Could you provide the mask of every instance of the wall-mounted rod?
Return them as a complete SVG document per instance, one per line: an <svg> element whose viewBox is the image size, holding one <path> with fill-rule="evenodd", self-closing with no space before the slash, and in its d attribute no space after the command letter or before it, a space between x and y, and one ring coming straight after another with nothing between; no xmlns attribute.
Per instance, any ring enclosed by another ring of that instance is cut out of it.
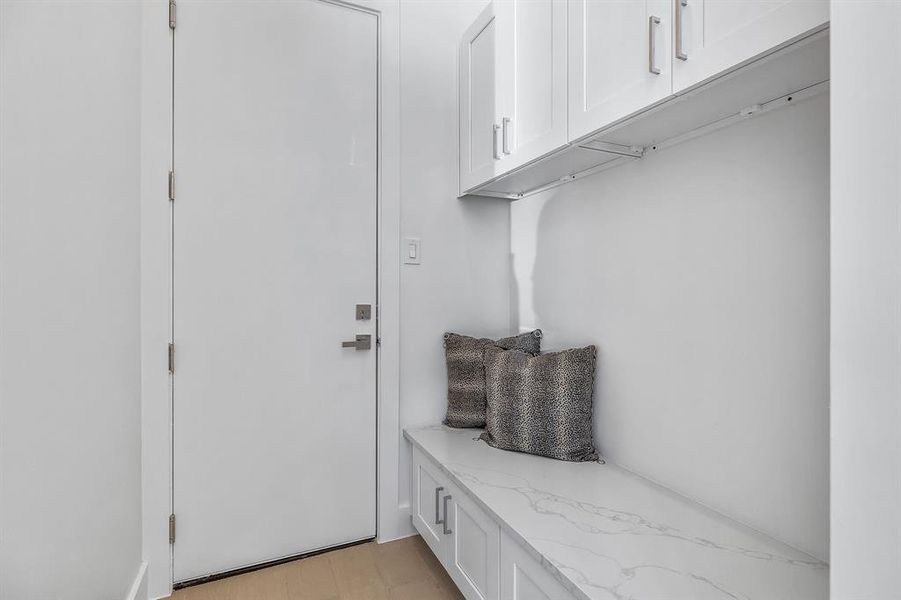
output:
<svg viewBox="0 0 901 600"><path fill-rule="evenodd" d="M640 146L628 146L597 140L593 140L577 146L582 149L597 151L605 153L629 158L638 159L642 157L644 152L644 148Z"/></svg>
<svg viewBox="0 0 901 600"><path fill-rule="evenodd" d="M733 114L685 132L649 145L645 148L637 146L628 146L595 140L581 144L579 148L615 154L620 157L615 159L518 193L505 193L478 191L473 194L518 200L562 185L642 157L649 152L659 151L712 132L744 120L777 109L794 104L828 91L830 82L826 80L785 95L758 104L750 105Z"/></svg>
<svg viewBox="0 0 901 600"><path fill-rule="evenodd" d="M752 117L794 104L828 91L829 87L829 79L765 102L748 106L736 113L648 146L647 151L659 151L712 132Z"/></svg>

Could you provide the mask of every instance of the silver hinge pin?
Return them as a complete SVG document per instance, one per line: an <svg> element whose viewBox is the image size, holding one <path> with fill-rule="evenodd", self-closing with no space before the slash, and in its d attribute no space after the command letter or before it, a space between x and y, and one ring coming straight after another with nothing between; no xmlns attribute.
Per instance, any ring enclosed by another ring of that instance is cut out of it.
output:
<svg viewBox="0 0 901 600"><path fill-rule="evenodd" d="M169 372L174 374L175 358L175 349L174 344L170 343L168 346L168 368Z"/></svg>
<svg viewBox="0 0 901 600"><path fill-rule="evenodd" d="M175 176L174 171L169 171L168 176L168 197L170 201L175 201Z"/></svg>
<svg viewBox="0 0 901 600"><path fill-rule="evenodd" d="M176 28L176 0L169 0L169 11L168 15L169 21L169 28L173 30Z"/></svg>
<svg viewBox="0 0 901 600"><path fill-rule="evenodd" d="M169 543L174 545L176 534L176 518L174 514L170 514L168 521L168 527Z"/></svg>

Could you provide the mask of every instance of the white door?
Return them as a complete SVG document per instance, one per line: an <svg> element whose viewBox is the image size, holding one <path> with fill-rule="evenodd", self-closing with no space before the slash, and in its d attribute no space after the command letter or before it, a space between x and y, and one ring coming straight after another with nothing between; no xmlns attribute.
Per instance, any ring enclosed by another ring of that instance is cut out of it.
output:
<svg viewBox="0 0 901 600"><path fill-rule="evenodd" d="M674 0L674 45L673 80L674 90L678 92L811 31L821 28L829 21L829 0Z"/></svg>
<svg viewBox="0 0 901 600"><path fill-rule="evenodd" d="M460 190L461 194L493 178L496 171L496 162L500 157L500 119L497 101L497 57L496 50L497 26L493 3L490 3L464 34L459 47L459 115L460 121L459 152Z"/></svg>
<svg viewBox="0 0 901 600"><path fill-rule="evenodd" d="M183 581L370 537L375 535L376 321L356 319L355 304L376 304L377 16L343 5L309 0L220 2L179 0L174 65L174 343L174 509L178 524L173 559L175 581ZM369 350L341 346L358 334L372 336Z"/></svg>
<svg viewBox="0 0 901 600"><path fill-rule="evenodd" d="M569 12L569 140L573 141L670 96L672 92L671 46L672 0L570 0Z"/></svg>
<svg viewBox="0 0 901 600"><path fill-rule="evenodd" d="M499 174L505 173L565 145L567 138L567 71L566 67L567 7L566 0L505 0L496 4L498 69L498 99L501 121L501 160L497 165Z"/></svg>
<svg viewBox="0 0 901 600"><path fill-rule="evenodd" d="M447 503L447 512L443 515L447 522L450 539L444 560L445 567L453 580L467 600L497 600L499 596L499 580L500 529L498 524L458 489L450 484L447 491L442 493L442 504Z"/></svg>

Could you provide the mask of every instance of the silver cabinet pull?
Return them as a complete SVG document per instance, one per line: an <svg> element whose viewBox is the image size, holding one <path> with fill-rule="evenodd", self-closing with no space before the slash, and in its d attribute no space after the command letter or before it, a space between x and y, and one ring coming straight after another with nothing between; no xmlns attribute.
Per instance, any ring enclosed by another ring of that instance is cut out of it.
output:
<svg viewBox="0 0 901 600"><path fill-rule="evenodd" d="M688 0L675 0L675 56L676 58L684 61L688 59L688 55L685 53L683 45L683 8L688 6Z"/></svg>
<svg viewBox="0 0 901 600"><path fill-rule="evenodd" d="M443 524L443 532L445 535L453 533L451 529L448 528L448 517L447 513L448 501L452 498L451 494L443 497L443 510L444 518L442 522Z"/></svg>
<svg viewBox="0 0 901 600"><path fill-rule="evenodd" d="M502 120L502 147L503 153L508 155L511 154L511 147L512 145L510 139L511 119L505 116Z"/></svg>
<svg viewBox="0 0 901 600"><path fill-rule="evenodd" d="M353 348L357 350L371 350L371 334L357 334L354 341L345 341L341 343L342 348Z"/></svg>
<svg viewBox="0 0 901 600"><path fill-rule="evenodd" d="M435 524L441 524L445 521L439 517L439 500L440 492L445 489L442 487L437 487L435 490Z"/></svg>
<svg viewBox="0 0 901 600"><path fill-rule="evenodd" d="M648 33L649 37L649 72L658 76L661 72L660 68L656 65L656 36L655 25L659 25L661 21L659 17L654 16L650 16L649 19Z"/></svg>
<svg viewBox="0 0 901 600"><path fill-rule="evenodd" d="M500 149L500 140L499 140L501 128L498 124L494 124L493 135L493 157L497 160L501 158Z"/></svg>

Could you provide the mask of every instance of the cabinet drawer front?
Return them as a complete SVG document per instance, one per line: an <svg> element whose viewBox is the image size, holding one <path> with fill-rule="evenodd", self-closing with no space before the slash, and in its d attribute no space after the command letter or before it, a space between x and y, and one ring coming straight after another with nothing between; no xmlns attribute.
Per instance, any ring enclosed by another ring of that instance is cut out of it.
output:
<svg viewBox="0 0 901 600"><path fill-rule="evenodd" d="M435 466L417 450L414 450L413 499L413 522L414 526L438 558L443 559L445 543L444 538L442 521L444 517L440 499L449 493L446 481L441 475L439 469Z"/></svg>
<svg viewBox="0 0 901 600"><path fill-rule="evenodd" d="M452 542L446 566L454 581L468 600L496 600L499 594L498 575L500 533L498 524L487 515L458 489L452 488L453 498L449 509L450 525L452 532Z"/></svg>
<svg viewBox="0 0 901 600"><path fill-rule="evenodd" d="M506 534L502 534L500 562L501 580L501 600L575 600L574 596L569 592L543 567L516 542Z"/></svg>

